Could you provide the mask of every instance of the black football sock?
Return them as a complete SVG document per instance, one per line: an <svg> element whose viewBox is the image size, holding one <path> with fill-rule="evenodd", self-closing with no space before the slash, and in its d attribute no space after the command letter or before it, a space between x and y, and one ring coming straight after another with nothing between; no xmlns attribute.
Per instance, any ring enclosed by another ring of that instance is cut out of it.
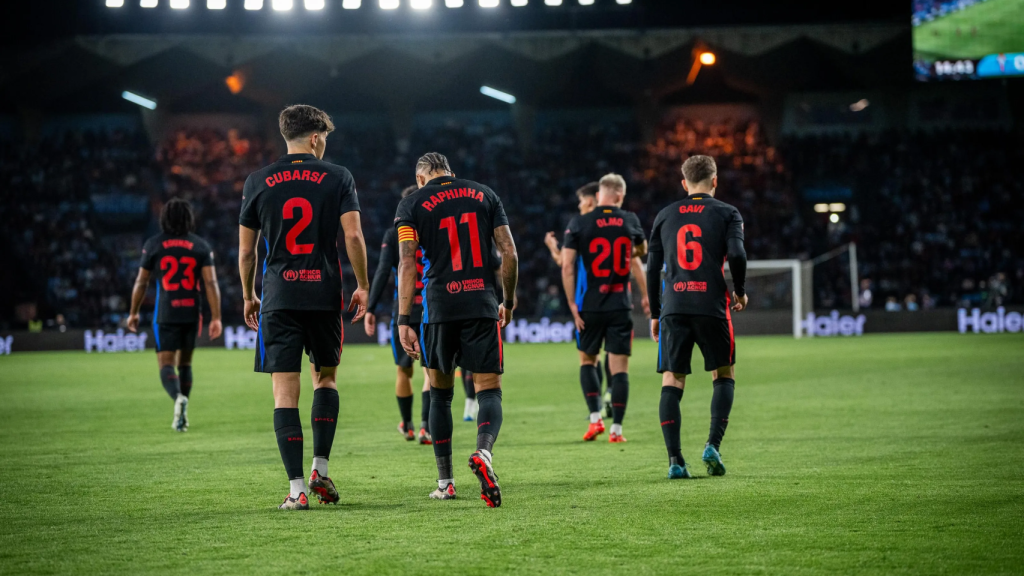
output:
<svg viewBox="0 0 1024 576"><path fill-rule="evenodd" d="M172 400L176 400L181 391L179 378L173 366L164 366L160 368L160 375L161 383Z"/></svg>
<svg viewBox="0 0 1024 576"><path fill-rule="evenodd" d="M611 389L613 417L613 423L621 425L626 411L629 393L629 374L624 372L611 376Z"/></svg>
<svg viewBox="0 0 1024 576"><path fill-rule="evenodd" d="M730 378L720 378L714 381L713 394L711 404L711 422L708 443L714 446L716 450L720 447L723 438L729 421L729 417L733 403L734 395L735 380Z"/></svg>
<svg viewBox="0 0 1024 576"><path fill-rule="evenodd" d="M663 435L669 458L670 465L677 464L684 467L685 463L681 453L680 442L681 413L680 402L683 396L683 389L670 386L663 386L660 399L659 414Z"/></svg>
<svg viewBox="0 0 1024 576"><path fill-rule="evenodd" d="M580 368L580 381L582 390L584 394L588 409L590 413L599 412L600 387L599 372L596 366L590 365L582 365Z"/></svg>
<svg viewBox="0 0 1024 576"><path fill-rule="evenodd" d="M192 388L193 380L192 368L189 364L188 366L178 366L178 372L181 392L184 396L189 397Z"/></svg>
<svg viewBox="0 0 1024 576"><path fill-rule="evenodd" d="M454 389L442 389L431 387L430 391L431 397L431 404L429 422L436 462L438 468L439 480L453 479L453 473L451 457L452 453L451 441L453 428L451 410L451 405L454 394Z"/></svg>
<svg viewBox="0 0 1024 576"><path fill-rule="evenodd" d="M478 392L477 399L479 407L478 419L477 450L485 450L491 452L501 426L503 417L502 412L502 389L490 389Z"/></svg>
<svg viewBox="0 0 1024 576"><path fill-rule="evenodd" d="M604 361L603 365L599 363L598 366L599 369L602 373L600 377L602 382L607 382L607 386L606 390L611 390L612 384L612 376L610 366L609 353L605 352Z"/></svg>
<svg viewBox="0 0 1024 576"><path fill-rule="evenodd" d="M468 399L476 399L477 394L475 390L475 385L472 373L462 369L462 377L465 394Z"/></svg>
<svg viewBox="0 0 1024 576"><path fill-rule="evenodd" d="M311 424L313 435L313 456L329 460L336 432L339 409L339 395L337 390L328 388L319 388L314 390L311 414Z"/></svg>
<svg viewBox="0 0 1024 576"><path fill-rule="evenodd" d="M598 381L598 388L599 390L603 389L604 383L604 371L603 367L607 363L603 364L599 359L596 365Z"/></svg>
<svg viewBox="0 0 1024 576"><path fill-rule="evenodd" d="M431 403L431 395L429 390L422 392L421 421L421 428L429 430L429 419Z"/></svg>
<svg viewBox="0 0 1024 576"><path fill-rule="evenodd" d="M413 430L412 419L412 413L414 396L411 395L407 397L396 396L402 420L405 425L407 430Z"/></svg>
<svg viewBox="0 0 1024 576"><path fill-rule="evenodd" d="M276 408L274 412L274 424L279 448L286 472L290 480L304 478L302 466L303 448L303 437L298 408Z"/></svg>

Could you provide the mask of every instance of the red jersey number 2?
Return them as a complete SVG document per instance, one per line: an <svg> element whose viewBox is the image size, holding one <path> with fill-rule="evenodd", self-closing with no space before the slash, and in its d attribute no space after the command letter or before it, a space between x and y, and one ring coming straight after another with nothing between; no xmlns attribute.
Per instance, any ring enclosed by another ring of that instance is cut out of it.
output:
<svg viewBox="0 0 1024 576"><path fill-rule="evenodd" d="M684 270L692 271L699 267L703 260L702 246L696 239L702 237L702 230L698 225L692 224L688 224L681 227L677 234L677 257L678 265ZM692 234L693 240L687 242L687 234Z"/></svg>
<svg viewBox="0 0 1024 576"><path fill-rule="evenodd" d="M313 215L313 209L309 201L300 197L296 197L288 200L284 205L282 215L285 220L290 220L295 218L295 210L297 209L301 214L298 221L286 235L286 248L293 255L311 254L315 244L297 244L296 240L299 234L308 227L312 221Z"/></svg>

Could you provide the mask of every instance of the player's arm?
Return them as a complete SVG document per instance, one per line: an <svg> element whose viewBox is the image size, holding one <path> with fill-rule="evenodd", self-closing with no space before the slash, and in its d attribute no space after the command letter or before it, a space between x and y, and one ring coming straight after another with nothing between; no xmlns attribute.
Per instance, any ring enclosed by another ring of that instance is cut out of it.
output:
<svg viewBox="0 0 1024 576"><path fill-rule="evenodd" d="M150 271L144 268L140 267L132 292L131 299L130 315L127 321L127 327L132 332L136 332L139 324L139 314L147 289L150 277Z"/></svg>
<svg viewBox="0 0 1024 576"><path fill-rule="evenodd" d="M563 286L567 300L569 309L574 318L574 322L578 331L584 330L584 323L579 313L578 307L574 299L576 287L576 275L575 264L577 256L577 250L566 246L561 249L562 262L561 260Z"/></svg>
<svg viewBox="0 0 1024 576"><path fill-rule="evenodd" d="M741 311L748 305L748 298L745 292L745 284L747 265L747 258L742 238L730 238L727 242L727 257L729 264L734 286L733 297L734 302L732 308L735 311Z"/></svg>
<svg viewBox="0 0 1024 576"><path fill-rule="evenodd" d="M650 317L650 304L649 297L647 293L647 284L646 271L642 259L638 256L633 256L631 266L632 274L637 284L638 290L641 296L641 303L644 314Z"/></svg>
<svg viewBox="0 0 1024 576"><path fill-rule="evenodd" d="M415 360L419 359L420 353L419 344L415 332L411 327L410 315L413 305L417 270L416 265L416 253L419 247L418 237L414 229L409 226L400 226L398 230L399 246L399 262L397 275L398 293L398 307L399 315L397 321L400 339L403 348L409 356Z"/></svg>
<svg viewBox="0 0 1024 576"><path fill-rule="evenodd" d="M494 238L498 252L501 258L501 282L503 293L503 302L499 307L499 314L501 318L501 326L505 328L511 321L516 302L516 293L518 281L518 256L516 248L509 226L505 224L494 229Z"/></svg>
<svg viewBox="0 0 1024 576"><path fill-rule="evenodd" d="M747 264L747 259L744 244L744 230L743 221L738 211L733 207L727 225L727 255L734 286L732 310L739 312L746 308L748 302L748 298L745 292L745 284Z"/></svg>
<svg viewBox="0 0 1024 576"><path fill-rule="evenodd" d="M211 319L208 332L210 339L215 339L221 336L222 330L221 305L221 296L215 268L212 264L202 268L202 276L211 313Z"/></svg>
<svg viewBox="0 0 1024 576"><path fill-rule="evenodd" d="M664 265L664 254L659 247L658 249L652 249L648 254L646 277L646 291L651 321L652 338L656 341L659 339L659 330L661 307L660 277L661 271Z"/></svg>
<svg viewBox="0 0 1024 576"><path fill-rule="evenodd" d="M367 257L365 243L361 226L361 213L357 211L350 211L341 215L341 223L344 233L347 254L357 281L357 288L352 297L348 310L357 310L352 323L362 320L367 310L369 283L367 273Z"/></svg>
<svg viewBox="0 0 1024 576"><path fill-rule="evenodd" d="M551 256L556 264L561 264L561 251L558 245L558 242L554 233L550 231L545 234L544 242L548 249Z"/></svg>
<svg viewBox="0 0 1024 576"><path fill-rule="evenodd" d="M364 330L368 336L374 336L376 328L376 317L374 312L382 296L393 266L397 258L396 248L393 242L388 242L386 233L385 241L382 245L378 264L371 285L367 310L364 320Z"/></svg>
<svg viewBox="0 0 1024 576"><path fill-rule="evenodd" d="M247 326L254 330L259 330L259 323L258 319L261 303L255 292L255 285L257 250L257 244L260 231L240 225L239 232L238 264L244 303L244 316Z"/></svg>

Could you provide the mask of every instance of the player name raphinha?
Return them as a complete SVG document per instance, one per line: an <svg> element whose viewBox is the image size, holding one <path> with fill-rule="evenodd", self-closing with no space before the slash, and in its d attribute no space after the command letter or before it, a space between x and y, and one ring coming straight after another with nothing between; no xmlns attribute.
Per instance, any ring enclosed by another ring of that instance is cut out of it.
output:
<svg viewBox="0 0 1024 576"><path fill-rule="evenodd" d="M460 189L445 190L433 195L421 204L428 212L444 201L459 198L471 198L483 203L484 197L482 192L469 188L458 188Z"/></svg>

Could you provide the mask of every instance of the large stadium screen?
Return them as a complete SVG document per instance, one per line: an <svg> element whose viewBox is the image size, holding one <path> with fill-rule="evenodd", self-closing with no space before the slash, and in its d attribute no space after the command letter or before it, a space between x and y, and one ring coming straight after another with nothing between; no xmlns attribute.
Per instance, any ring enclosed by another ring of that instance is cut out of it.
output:
<svg viewBox="0 0 1024 576"><path fill-rule="evenodd" d="M1024 0L913 0L913 13L912 18L915 74L918 80L956 80L1020 76L1024 76Z"/></svg>

